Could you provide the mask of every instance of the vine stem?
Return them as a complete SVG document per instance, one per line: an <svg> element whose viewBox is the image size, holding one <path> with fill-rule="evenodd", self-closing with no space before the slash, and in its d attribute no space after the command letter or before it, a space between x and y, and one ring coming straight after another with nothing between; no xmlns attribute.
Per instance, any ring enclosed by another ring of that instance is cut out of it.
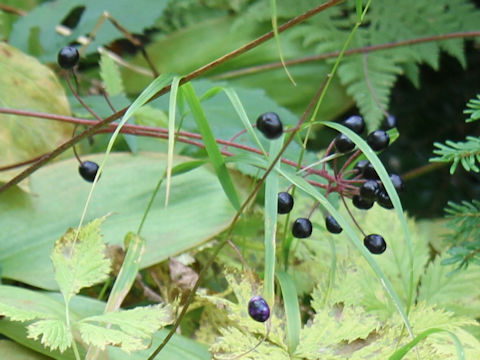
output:
<svg viewBox="0 0 480 360"><path fill-rule="evenodd" d="M58 156L69 148L83 139L93 134L98 130L124 115L129 107L125 107L94 125L76 136L63 143L54 150L28 168L0 187L0 193L12 186L17 184L39 168L54 158ZM243 46L205 65L183 77L180 81L179 86L194 79L214 68L260 45L273 37L274 33L273 30L257 38ZM333 6L345 0L330 0L290 20L278 27L278 34ZM146 103L150 102L170 91L171 83L152 96Z"/></svg>
<svg viewBox="0 0 480 360"><path fill-rule="evenodd" d="M460 38L471 38L480 36L480 31L471 31L467 32L461 32L449 33L406 40L367 46L346 50L342 56L350 56L370 52L384 50L399 47L443 40L446 40ZM219 74L211 77L212 80L220 80L232 78L240 76L254 74L262 71L271 70L283 67L282 62L273 62L271 63L248 67ZM334 58L340 55L341 51L335 51L322 54L309 56L296 59L286 60L285 63L287 66L291 66L314 62L327 59Z"/></svg>

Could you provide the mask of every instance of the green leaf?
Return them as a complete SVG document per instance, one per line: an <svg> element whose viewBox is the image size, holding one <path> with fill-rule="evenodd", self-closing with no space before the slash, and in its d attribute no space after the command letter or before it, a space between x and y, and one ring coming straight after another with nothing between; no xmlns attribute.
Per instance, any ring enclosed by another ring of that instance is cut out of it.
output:
<svg viewBox="0 0 480 360"><path fill-rule="evenodd" d="M86 36L91 33L99 21L104 11L106 11L131 33L140 34L146 27L150 27L162 14L170 0L166 0L158 3L147 0L139 0L135 6L136 14L142 17L142 22L132 15L131 2L124 0L112 2L108 0L71 0L73 1L55 3L47 2L39 5L25 16L20 18L15 24L10 38L10 42L24 51L32 53L37 56L43 61L55 62L59 49L73 42L80 36ZM94 41L89 45L87 53L95 52L98 47L122 37L122 33L106 20L95 35ZM76 8L84 8L79 22L68 36L59 35L55 27L61 24L68 15ZM38 48L36 52L31 46L32 42Z"/></svg>
<svg viewBox="0 0 480 360"><path fill-rule="evenodd" d="M217 174L219 180L225 192L231 203L236 210L240 209L240 204L236 190L232 180L225 165L225 160L221 154L210 126L203 111L202 107L193 87L189 82L182 87L186 98L190 106L192 113L200 131L208 154L212 164Z"/></svg>
<svg viewBox="0 0 480 360"><path fill-rule="evenodd" d="M99 64L100 66L100 75L103 81L106 91L109 96L113 96L123 94L124 92L121 76L118 66L106 51L102 51Z"/></svg>
<svg viewBox="0 0 480 360"><path fill-rule="evenodd" d="M64 91L52 70L8 44L0 42L0 107L51 113L61 115L70 115L69 105ZM0 167L35 158L52 150L71 137L73 126L65 123L28 117L0 114L0 163ZM23 169L23 168L0 172L0 182L9 180ZM24 182L21 187L28 190L28 185Z"/></svg>
<svg viewBox="0 0 480 360"><path fill-rule="evenodd" d="M65 321L57 319L48 319L46 320L40 320L35 322L27 327L28 331L28 337L36 340L41 336L41 343L45 346L54 350L59 349L59 351L63 353L66 349L70 347L72 343L72 335L65 322Z"/></svg>
<svg viewBox="0 0 480 360"><path fill-rule="evenodd" d="M151 343L153 333L160 328L173 322L172 308L169 306L164 307L160 306L149 306L145 307L137 307L131 310L108 312L102 315L88 317L76 324L81 334L82 339L88 344L90 344L103 350L108 345L113 345L118 347L127 352L136 351L148 348Z"/></svg>
<svg viewBox="0 0 480 360"><path fill-rule="evenodd" d="M13 341L7 340L0 340L0 352L5 360L48 360L52 358L44 356L31 350L26 347L22 346L17 343Z"/></svg>
<svg viewBox="0 0 480 360"><path fill-rule="evenodd" d="M145 250L145 241L139 236L132 233L128 233L125 238L125 242L127 250L122 266L115 280L115 282L110 293L105 310L107 312L119 309L123 301L129 292L137 276L140 266L142 257Z"/></svg>
<svg viewBox="0 0 480 360"><path fill-rule="evenodd" d="M102 241L100 233L100 226L103 222L104 218L94 220L81 228L78 232L74 229L70 229L60 239L56 241L54 249L51 256L55 271L55 278L61 291L64 296L66 303L83 288L88 287L101 282L108 278L111 266L110 260L105 257L105 246Z"/></svg>
<svg viewBox="0 0 480 360"><path fill-rule="evenodd" d="M298 345L301 327L301 316L297 293L295 284L288 273L278 271L276 275L279 282L282 294L287 322L287 340L289 352L292 355Z"/></svg>
<svg viewBox="0 0 480 360"><path fill-rule="evenodd" d="M0 229L0 261L3 267L3 278L15 279L45 289L57 289L50 254L54 241L70 227L78 222L78 215L82 210L84 201L90 189L90 183L85 182L78 174L78 163L74 158L44 166L31 176L32 195L25 194L14 187L1 195L0 208ZM234 215L234 211L210 168L202 166L172 177L172 190L168 210L163 207L165 188L163 184L142 230L142 236L146 242L146 248L140 268L148 267L204 243L227 227ZM125 234L137 228L150 198L151 191L156 185L158 177L165 172L166 154L140 153L136 156L126 153L116 153L111 156L101 176L90 208L89 219L97 218L111 213L109 220L102 225L102 232L106 243L122 245ZM174 156L174 166L192 161L189 157ZM103 154L88 155L88 160L98 162L103 158Z"/></svg>

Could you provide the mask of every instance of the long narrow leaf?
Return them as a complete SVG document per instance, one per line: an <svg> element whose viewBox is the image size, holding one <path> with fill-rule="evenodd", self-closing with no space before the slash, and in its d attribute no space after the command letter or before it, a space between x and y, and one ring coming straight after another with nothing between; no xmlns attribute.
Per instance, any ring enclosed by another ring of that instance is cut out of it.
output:
<svg viewBox="0 0 480 360"><path fill-rule="evenodd" d="M386 291L392 300L404 322L411 337L414 338L413 332L405 310L403 309L403 305L398 295L392 285L370 253L359 239L350 223L346 221L339 211L314 187L304 179L293 174L288 173L284 171L280 171L280 174L300 189L314 198L334 217L343 229L354 245L360 252L380 280Z"/></svg>
<svg viewBox="0 0 480 360"><path fill-rule="evenodd" d="M199 100L192 85L188 83L181 88L189 105L203 139L207 153L211 161L216 173L225 193L232 204L237 211L240 209L240 202L232 180L225 164L225 161L219 149L214 137Z"/></svg>
<svg viewBox="0 0 480 360"><path fill-rule="evenodd" d="M239 116L247 132L251 138L257 145L260 150L266 155L266 153L260 141L249 120L245 110L237 94L233 89L229 88L224 88L225 92L227 96L231 102L235 110Z"/></svg>
<svg viewBox="0 0 480 360"><path fill-rule="evenodd" d="M408 275L408 282L405 286L408 294L407 299L407 313L408 313L413 301L414 287L414 264L413 247L407 223L399 197L385 168L376 154L362 138L351 130L337 123L329 122L323 122L321 123L343 133L351 139L357 146L374 167L391 200L401 224L404 234L409 257L409 267L410 271Z"/></svg>
<svg viewBox="0 0 480 360"><path fill-rule="evenodd" d="M168 146L167 163L166 186L165 207L169 206L168 205L170 193L172 172L173 164L174 146L175 142L175 122L176 114L177 96L179 84L181 77L175 76L173 79L170 94L169 104L168 125Z"/></svg>
<svg viewBox="0 0 480 360"><path fill-rule="evenodd" d="M276 252L276 240L277 218L278 195L279 177L277 171L272 171L267 177L265 183L265 202L264 229L265 253L264 286L265 298L268 304L273 308L274 300L274 288L275 274ZM279 139L271 141L270 145L269 162L271 163L275 158L281 149L283 142L284 136L281 136ZM278 170L280 169L280 164L278 161L274 168Z"/></svg>
<svg viewBox="0 0 480 360"><path fill-rule="evenodd" d="M465 360L465 354L463 346L457 336L453 333L447 330L437 328L433 328L425 331L416 336L414 339L404 346L396 351L394 354L389 357L389 360L400 360L416 345L422 340L432 334L442 332L447 332L452 339L455 344L458 360Z"/></svg>
<svg viewBox="0 0 480 360"><path fill-rule="evenodd" d="M301 327L301 317L300 310L296 288L293 280L288 273L282 272L277 272L276 275L279 282L282 293L287 322L287 341L289 353L293 354L298 345Z"/></svg>

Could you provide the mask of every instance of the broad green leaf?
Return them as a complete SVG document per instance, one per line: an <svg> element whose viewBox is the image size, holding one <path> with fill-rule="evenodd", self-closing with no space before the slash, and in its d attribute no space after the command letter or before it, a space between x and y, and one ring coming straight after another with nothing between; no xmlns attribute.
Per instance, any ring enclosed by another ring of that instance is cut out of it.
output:
<svg viewBox="0 0 480 360"><path fill-rule="evenodd" d="M45 320L39 320L28 326L28 337L36 340L40 337L41 344L53 350L57 349L62 353L72 345L72 335L65 322L65 321L57 319L47 319Z"/></svg>
<svg viewBox="0 0 480 360"><path fill-rule="evenodd" d="M49 293L29 290L24 288L0 285L0 303L7 302L30 308L34 311L49 313L59 318L63 318L65 306L62 294L58 293ZM56 350L48 350L38 342L26 337L25 324L4 318L0 323L0 333L20 344L37 352L58 360L75 360L72 350L68 348L63 354ZM163 351L164 356L170 360L210 360L212 356L207 352L206 346L179 335L174 335ZM71 318L74 323L83 318L101 316L106 303L79 295L70 300L70 310ZM109 346L109 360L124 360L126 355L122 350ZM162 329L155 333L152 342L152 348L158 346L169 331ZM144 360L152 353L150 349L129 354L129 359L136 360ZM80 347L80 354L83 359L86 352ZM35 359L32 357L18 358L18 360ZM2 351L2 360L5 358Z"/></svg>
<svg viewBox="0 0 480 360"><path fill-rule="evenodd" d="M60 289L64 296L66 303L83 288L88 287L101 282L107 279L111 268L111 260L105 257L105 245L100 234L100 226L105 219L101 219L97 219L83 226L77 233L77 229L69 229L61 238L57 240L54 248L51 257L55 271L55 279Z"/></svg>
<svg viewBox="0 0 480 360"><path fill-rule="evenodd" d="M13 188L1 194L0 209L0 229L0 261L3 267L2 277L17 280L43 288L56 289L50 255L55 239L59 238L68 228L76 225L90 187L78 174L78 163L72 159L43 167L31 176L32 196ZM173 177L169 209L163 209L165 189L163 185L142 230L142 235L146 241L146 248L140 268L144 268L202 244L227 227L234 215L233 210L214 174L206 167L200 167ZM105 243L122 245L125 234L138 228L153 189L165 170L166 155L151 153L140 153L136 156L123 153L112 154L102 174L95 192L87 221L112 213L102 227ZM175 165L193 160L186 157L174 156ZM100 155L88 155L87 160L98 162L104 157Z"/></svg>
<svg viewBox="0 0 480 360"><path fill-rule="evenodd" d="M0 340L0 352L4 360L48 360L52 358L44 356L29 349L15 342L8 340Z"/></svg>
<svg viewBox="0 0 480 360"><path fill-rule="evenodd" d="M206 117L199 100L192 85L188 83L183 86L182 89L186 99L189 104L191 111L204 141L205 147L211 162L217 174L218 179L222 186L226 194L233 206L237 211L240 209L240 203L237 192L225 164L225 161L216 142L209 123Z"/></svg>
<svg viewBox="0 0 480 360"><path fill-rule="evenodd" d="M123 94L124 91L120 72L118 66L109 55L107 52L102 52L100 58L100 63L99 61L100 69L100 75L103 81L106 91L109 96L113 96Z"/></svg>
<svg viewBox="0 0 480 360"><path fill-rule="evenodd" d="M33 58L24 54L10 45L2 42L0 46L0 107L43 112L64 115L70 115L68 102L64 91L53 72ZM69 138L73 129L72 125L55 121L10 115L0 114L0 163L0 167L34 158L52 150ZM19 172L19 168L14 170L0 172L0 182L7 181ZM22 187L27 188L25 182Z"/></svg>
<svg viewBox="0 0 480 360"><path fill-rule="evenodd" d="M125 28L131 33L141 33L147 27L151 26L162 14L169 1L154 2L147 0L141 0L135 3L136 16L132 16L132 7L130 2L126 0L121 0L113 2L108 0L74 0L66 2L45 2L17 21L11 35L10 42L24 51L32 53L37 56L43 61L54 62L60 48L69 44L74 41L80 36L85 36L91 33L100 19L104 11L108 12ZM101 45L109 43L116 39L123 37L122 33L107 20L103 24L100 29L95 35L95 40L88 47L88 52L94 52ZM79 22L69 36L60 35L55 28L69 15L71 11L79 7L84 9ZM31 44L35 44L38 48L35 52ZM138 16L142 17L142 21L138 21Z"/></svg>

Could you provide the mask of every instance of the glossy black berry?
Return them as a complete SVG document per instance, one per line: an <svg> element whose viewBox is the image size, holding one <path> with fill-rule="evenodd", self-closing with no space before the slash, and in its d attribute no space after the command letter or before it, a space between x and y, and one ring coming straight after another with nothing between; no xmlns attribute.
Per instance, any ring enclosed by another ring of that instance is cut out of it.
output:
<svg viewBox="0 0 480 360"><path fill-rule="evenodd" d="M390 138L387 132L383 130L375 130L375 131L371 133L368 135L366 140L369 146L375 151L379 151L383 150L388 146L390 142Z"/></svg>
<svg viewBox="0 0 480 360"><path fill-rule="evenodd" d="M294 237L299 238L308 238L312 233L312 224L309 219L305 218L299 218L295 220L295 221L292 228L292 233Z"/></svg>
<svg viewBox="0 0 480 360"><path fill-rule="evenodd" d="M287 192L282 192L278 193L278 214L285 214L289 213L292 209L294 204L294 200L292 196Z"/></svg>
<svg viewBox="0 0 480 360"><path fill-rule="evenodd" d="M358 174L363 175L365 168L371 163L367 160L361 160L357 162L354 168L354 169L357 173Z"/></svg>
<svg viewBox="0 0 480 360"><path fill-rule="evenodd" d="M79 172L80 174L83 178L84 179L89 182L93 182L97 173L99 167L97 163L89 161L85 161L80 164L79 168Z"/></svg>
<svg viewBox="0 0 480 360"><path fill-rule="evenodd" d="M397 120L395 116L390 114L389 114L384 121L383 127L387 130L394 128L397 126Z"/></svg>
<svg viewBox="0 0 480 360"><path fill-rule="evenodd" d="M377 194L377 203L382 207L388 209L392 209L393 207L393 205L389 196L387 192L383 189L381 189Z"/></svg>
<svg viewBox="0 0 480 360"><path fill-rule="evenodd" d="M375 180L380 178L379 177L373 165L369 162L368 163L365 167L363 173L363 177L366 179L371 179Z"/></svg>
<svg viewBox="0 0 480 360"><path fill-rule="evenodd" d="M358 195L354 195L352 199L352 202L355 207L359 209L366 210L370 209L373 206L374 202L374 201L369 200L365 199Z"/></svg>
<svg viewBox="0 0 480 360"><path fill-rule="evenodd" d="M71 46L67 46L63 48L62 48L58 54L57 61L58 59L58 64L64 69L70 69L74 67L78 63L79 59L79 53L77 49L75 47Z"/></svg>
<svg viewBox="0 0 480 360"><path fill-rule="evenodd" d="M330 215L327 215L325 219L325 224L327 229L330 233L337 234L341 233L343 229L342 228L338 223L334 217Z"/></svg>
<svg viewBox="0 0 480 360"><path fill-rule="evenodd" d="M362 134L365 128L365 123L362 117L360 116L351 116L342 122L342 124L358 134Z"/></svg>
<svg viewBox="0 0 480 360"><path fill-rule="evenodd" d="M340 153L345 153L353 149L355 146L354 142L344 134L339 134L335 139L335 146L336 150Z"/></svg>
<svg viewBox="0 0 480 360"><path fill-rule="evenodd" d="M373 254L379 254L383 253L386 249L387 245L384 239L381 235L375 234L371 234L364 237L364 244L367 249Z"/></svg>
<svg viewBox="0 0 480 360"><path fill-rule="evenodd" d="M282 135L283 131L283 125L279 117L276 113L272 112L268 112L259 116L256 122L256 125L259 130L266 138L270 139L274 139L278 138Z"/></svg>
<svg viewBox="0 0 480 360"><path fill-rule="evenodd" d="M377 197L377 194L380 188L379 183L375 180L367 180L360 188L360 196L365 199L371 201L375 201Z"/></svg>
<svg viewBox="0 0 480 360"><path fill-rule="evenodd" d="M261 322L265 322L270 316L270 310L268 305L265 299L260 296L255 296L249 301L248 308L248 312L250 316L251 317L256 321Z"/></svg>
<svg viewBox="0 0 480 360"><path fill-rule="evenodd" d="M399 175L395 174L390 174L390 178L397 192L401 192L404 188L404 185L403 180Z"/></svg>

